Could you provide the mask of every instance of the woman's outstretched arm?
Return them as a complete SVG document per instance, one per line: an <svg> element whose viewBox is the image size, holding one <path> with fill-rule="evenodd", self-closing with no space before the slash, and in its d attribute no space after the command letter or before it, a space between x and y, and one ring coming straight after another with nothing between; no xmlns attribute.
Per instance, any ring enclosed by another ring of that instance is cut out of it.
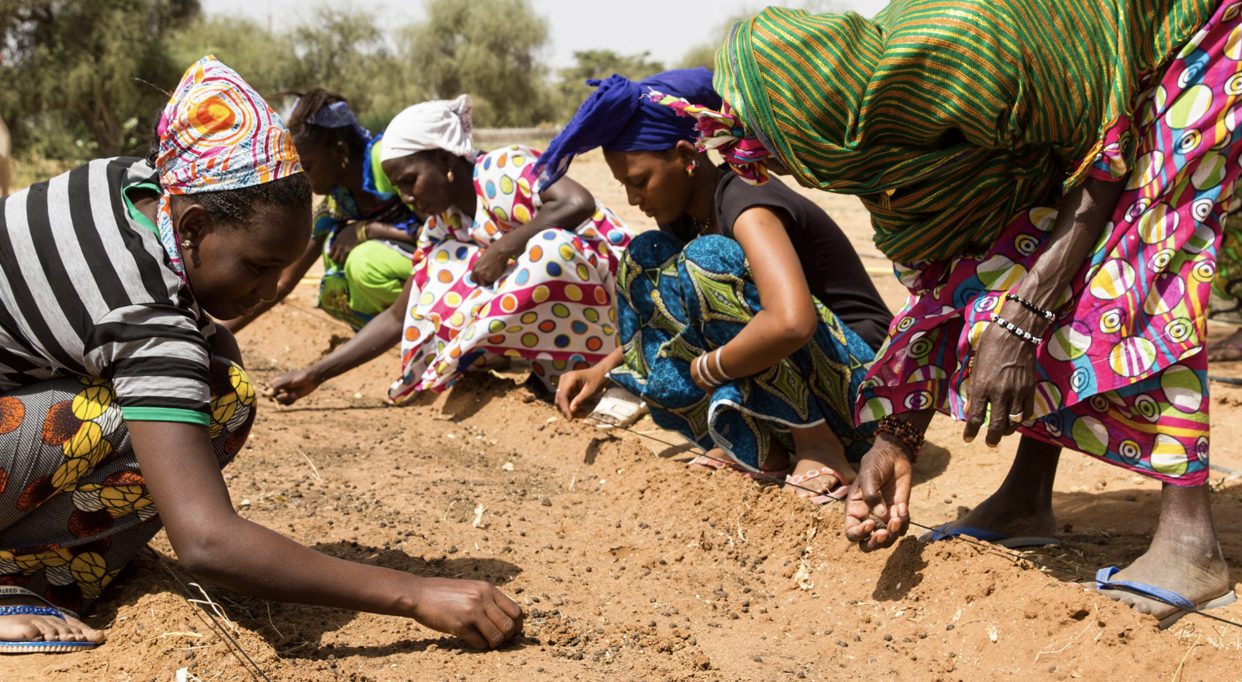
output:
<svg viewBox="0 0 1242 682"><path fill-rule="evenodd" d="M432 629L457 635L479 648L496 647L520 631L523 615L519 606L486 582L426 578L390 569L354 563L322 554L235 514L205 426L175 422L129 421L128 426L138 464L179 560L189 572L239 592L264 599L320 605L412 618Z"/></svg>
<svg viewBox="0 0 1242 682"><path fill-rule="evenodd" d="M283 374L272 380L263 394L285 405L291 404L312 392L322 383L361 365L377 357L393 347L400 341L404 318L414 281L412 275L406 282L398 299L389 307L377 315L350 340L322 359L308 367Z"/></svg>

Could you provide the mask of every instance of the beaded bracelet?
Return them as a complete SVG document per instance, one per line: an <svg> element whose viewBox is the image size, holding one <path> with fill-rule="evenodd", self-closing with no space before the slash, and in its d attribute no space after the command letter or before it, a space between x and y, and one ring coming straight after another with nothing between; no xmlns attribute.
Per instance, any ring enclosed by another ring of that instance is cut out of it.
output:
<svg viewBox="0 0 1242 682"><path fill-rule="evenodd" d="M1015 301L1030 311L1043 317L1050 322L1054 322L1057 316L1052 312L1039 307L1015 294L1010 293L1006 295L1006 300L1010 300Z"/></svg>
<svg viewBox="0 0 1242 682"><path fill-rule="evenodd" d="M999 325L1010 333L1027 342L1037 346L1043 342L1041 338L1033 335L1001 317L995 313L991 313L991 321Z"/></svg>
<svg viewBox="0 0 1242 682"><path fill-rule="evenodd" d="M895 416L890 415L880 419L876 431L892 435L906 445L910 452L909 459L912 465L917 463L919 453L924 442L924 437L915 426L906 421Z"/></svg>

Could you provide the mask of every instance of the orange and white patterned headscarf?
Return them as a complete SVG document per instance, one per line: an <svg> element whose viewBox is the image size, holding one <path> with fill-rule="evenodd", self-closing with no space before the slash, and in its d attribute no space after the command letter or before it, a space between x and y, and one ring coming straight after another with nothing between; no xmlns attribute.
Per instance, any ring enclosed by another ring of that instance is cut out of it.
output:
<svg viewBox="0 0 1242 682"><path fill-rule="evenodd" d="M188 69L165 107L158 127L159 151L156 164L163 193L158 210L159 235L175 271L184 278L179 246L172 228L170 195L238 189L274 181L302 171L289 131L263 98L232 69L208 54Z"/></svg>

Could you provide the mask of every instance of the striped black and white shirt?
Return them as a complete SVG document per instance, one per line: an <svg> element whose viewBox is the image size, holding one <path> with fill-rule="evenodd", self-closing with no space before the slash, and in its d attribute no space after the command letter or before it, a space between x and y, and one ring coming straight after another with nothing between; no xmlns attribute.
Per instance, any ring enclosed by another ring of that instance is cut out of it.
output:
<svg viewBox="0 0 1242 682"><path fill-rule="evenodd" d="M145 161L134 157L97 160L0 200L0 394L58 377L81 376L110 379L123 416L127 420L178 421L210 425L210 362L216 329L210 317L200 310L184 281L174 272L150 221L127 206L123 191L141 184L158 184L158 173Z"/></svg>

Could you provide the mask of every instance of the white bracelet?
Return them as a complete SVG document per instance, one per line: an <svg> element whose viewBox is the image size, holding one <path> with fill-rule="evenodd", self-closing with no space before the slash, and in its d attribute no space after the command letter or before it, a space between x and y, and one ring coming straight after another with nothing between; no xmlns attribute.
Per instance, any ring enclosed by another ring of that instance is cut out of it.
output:
<svg viewBox="0 0 1242 682"><path fill-rule="evenodd" d="M706 359L707 353L696 358L695 362L698 363L698 369L699 373L709 385L716 387L722 384L711 374L709 364Z"/></svg>
<svg viewBox="0 0 1242 682"><path fill-rule="evenodd" d="M721 361L721 357L722 347L717 349L714 353L715 367L719 375L723 377L725 381L734 381L733 377L729 376L723 369Z"/></svg>

